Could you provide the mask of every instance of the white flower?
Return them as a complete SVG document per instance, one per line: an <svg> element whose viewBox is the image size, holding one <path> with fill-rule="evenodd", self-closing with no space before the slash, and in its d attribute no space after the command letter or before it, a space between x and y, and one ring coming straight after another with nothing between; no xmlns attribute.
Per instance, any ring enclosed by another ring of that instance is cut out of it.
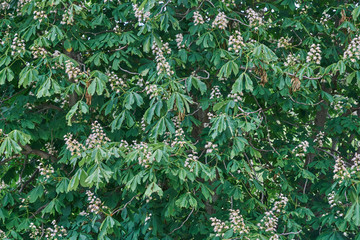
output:
<svg viewBox="0 0 360 240"><path fill-rule="evenodd" d="M194 21L194 25L199 25L204 24L204 20L201 14L197 11L195 11L193 15Z"/></svg>
<svg viewBox="0 0 360 240"><path fill-rule="evenodd" d="M256 12L251 8L249 8L246 10L248 21L249 19L249 25L252 26L259 26L264 25L263 20L263 18ZM257 30L256 28L255 30Z"/></svg>
<svg viewBox="0 0 360 240"><path fill-rule="evenodd" d="M351 41L346 50L344 53L343 58L352 61L350 62L355 62L358 60L360 60L360 36L357 36Z"/></svg>
<svg viewBox="0 0 360 240"><path fill-rule="evenodd" d="M320 64L322 57L321 58L321 53L320 44L312 44L310 50L307 55L306 62L313 62L317 64Z"/></svg>
<svg viewBox="0 0 360 240"><path fill-rule="evenodd" d="M226 15L222 12L220 12L216 17L212 24L212 26L213 28L218 27L218 28L223 30L226 29L228 22L227 18L226 20Z"/></svg>
<svg viewBox="0 0 360 240"><path fill-rule="evenodd" d="M232 35L229 37L228 48L229 51L233 51L232 50L237 53L241 50L241 48L245 46L245 43L243 42L243 38L238 30L236 30L234 35Z"/></svg>

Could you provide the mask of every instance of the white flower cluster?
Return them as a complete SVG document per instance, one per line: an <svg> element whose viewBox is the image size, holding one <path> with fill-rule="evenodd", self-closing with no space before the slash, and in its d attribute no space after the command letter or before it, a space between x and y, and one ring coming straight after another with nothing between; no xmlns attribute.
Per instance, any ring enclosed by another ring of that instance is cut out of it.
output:
<svg viewBox="0 0 360 240"><path fill-rule="evenodd" d="M58 151L57 151L53 145L53 144L48 142L48 143L45 144L45 148L46 150L49 154L54 156L55 155L56 155Z"/></svg>
<svg viewBox="0 0 360 240"><path fill-rule="evenodd" d="M342 217L345 215L339 210L337 210L334 217L336 220L338 217Z"/></svg>
<svg viewBox="0 0 360 240"><path fill-rule="evenodd" d="M67 231L63 226L59 226L57 225L55 220L52 221L53 228L47 228L44 235L46 239L54 240L58 240L60 238L67 236Z"/></svg>
<svg viewBox="0 0 360 240"><path fill-rule="evenodd" d="M218 151L218 145L211 142L207 142L206 146L205 144L206 153L209 154L213 152L214 151Z"/></svg>
<svg viewBox="0 0 360 240"><path fill-rule="evenodd" d="M50 223L54 226L53 227L49 227L44 230L40 227L38 228L32 221L29 225L31 233L29 234L30 238L35 239L39 239L43 237L46 239L53 240L57 240L60 238L66 237L67 235L67 231L63 226L59 226L57 225L55 220L54 220Z"/></svg>
<svg viewBox="0 0 360 240"><path fill-rule="evenodd" d="M308 147L309 147L309 142L305 140L306 141L301 142L299 145L294 148L293 153L297 153L296 154L295 156L300 157L304 157Z"/></svg>
<svg viewBox="0 0 360 240"><path fill-rule="evenodd" d="M75 83L79 82L78 81L78 78L81 72L80 68L73 63L72 61L68 60L66 60L65 63L65 72L68 74L69 80L74 79Z"/></svg>
<svg viewBox="0 0 360 240"><path fill-rule="evenodd" d="M249 227L245 224L243 216L240 214L240 210L238 209L236 210L230 209L229 223L220 220L215 217L211 217L210 219L212 222L211 226L213 227L213 231L215 232L217 237L223 237L226 231L233 228L233 232L239 234L249 234L250 230Z"/></svg>
<svg viewBox="0 0 360 240"><path fill-rule="evenodd" d="M269 239L270 240L279 240L280 238L278 234L276 234L272 235Z"/></svg>
<svg viewBox="0 0 360 240"><path fill-rule="evenodd" d="M55 57L53 58L58 57L61 55L61 52L57 50L56 49L52 55L52 57Z"/></svg>
<svg viewBox="0 0 360 240"><path fill-rule="evenodd" d="M322 17L320 19L320 23L325 26L326 26L326 25L330 18L331 17L330 14L329 14L325 12L323 12Z"/></svg>
<svg viewBox="0 0 360 240"><path fill-rule="evenodd" d="M300 15L306 15L308 11L309 7L307 4L304 4L300 11Z"/></svg>
<svg viewBox="0 0 360 240"><path fill-rule="evenodd" d="M145 120L143 117L141 120L140 127L141 125L141 129L144 133L146 130L146 125Z"/></svg>
<svg viewBox="0 0 360 240"><path fill-rule="evenodd" d="M202 15L197 11L195 11L193 15L194 21L194 25L200 25L205 23L205 22Z"/></svg>
<svg viewBox="0 0 360 240"><path fill-rule="evenodd" d="M219 89L219 85L218 87L217 85L213 87L211 92L210 95L210 99L220 99L222 96L222 94Z"/></svg>
<svg viewBox="0 0 360 240"><path fill-rule="evenodd" d="M318 143L319 147L322 147L324 143L324 132L320 131L317 135L315 139L314 140L315 143Z"/></svg>
<svg viewBox="0 0 360 240"><path fill-rule="evenodd" d="M232 50L237 53L241 50L242 47L245 47L245 43L243 41L243 37L241 35L240 31L236 30L234 34L229 37L228 48L229 51L233 51Z"/></svg>
<svg viewBox="0 0 360 240"><path fill-rule="evenodd" d="M199 158L196 152L194 151L192 151L192 153L187 155L187 157L184 164L184 167L186 167L190 169L190 172L194 171L193 170L193 166L192 168L191 162L197 162Z"/></svg>
<svg viewBox="0 0 360 240"><path fill-rule="evenodd" d="M224 233L221 233L225 230L229 229L229 225L228 227L225 222L223 222L215 217L211 217L210 219L212 222L211 226L213 227L214 232L215 232L217 237L222 236L220 237L224 236Z"/></svg>
<svg viewBox="0 0 360 240"><path fill-rule="evenodd" d="M52 173L53 174L54 172L54 168L50 165L45 166L41 161L38 167L37 167L39 170L40 175L45 177L45 179L49 179Z"/></svg>
<svg viewBox="0 0 360 240"><path fill-rule="evenodd" d="M352 158L353 165L351 167L350 171L351 175L355 175L356 173L360 172L360 154L356 153L355 154L355 155L353 159Z"/></svg>
<svg viewBox="0 0 360 240"><path fill-rule="evenodd" d="M351 177L349 172L348 171L345 166L345 164L341 157L338 157L335 161L334 172L333 170L334 175L333 178L334 180L338 180L339 178L339 183L341 183L346 179L350 178Z"/></svg>
<svg viewBox="0 0 360 240"><path fill-rule="evenodd" d="M218 28L223 30L226 29L228 22L228 21L224 12L219 12L212 24L213 29L214 28L218 27Z"/></svg>
<svg viewBox="0 0 360 240"><path fill-rule="evenodd" d="M89 190L86 191L87 199L89 202L89 204L87 208L88 212L93 213L97 215L98 214L103 210L107 210L108 208L108 207L104 205L102 201L97 197L96 197L94 193ZM82 214L87 215L87 214L82 213Z"/></svg>
<svg viewBox="0 0 360 240"><path fill-rule="evenodd" d="M2 180L0 183L0 190L2 190L8 187L7 183L6 185L5 182Z"/></svg>
<svg viewBox="0 0 360 240"><path fill-rule="evenodd" d="M217 115L211 112L209 112L205 115L207 115L209 120L212 121L210 120L217 117Z"/></svg>
<svg viewBox="0 0 360 240"><path fill-rule="evenodd" d="M321 58L321 53L320 44L312 44L310 48L310 51L307 53L306 62L315 62L316 64L320 64L322 57Z"/></svg>
<svg viewBox="0 0 360 240"><path fill-rule="evenodd" d="M39 234L40 236L41 232L40 230L42 229L37 228L35 224L32 221L29 226L31 233L29 235L30 238L34 239L38 237Z"/></svg>
<svg viewBox="0 0 360 240"><path fill-rule="evenodd" d="M327 195L329 206L330 204L330 208L333 208L337 206L337 205L341 205L343 203L340 201L335 201L335 197L336 195L334 191L333 191Z"/></svg>
<svg viewBox="0 0 360 240"><path fill-rule="evenodd" d="M228 98L232 99L233 101L237 103L238 102L242 102L243 98L242 100L243 93L241 91L240 93L236 92L237 93L230 93L228 94Z"/></svg>
<svg viewBox="0 0 360 240"><path fill-rule="evenodd" d="M26 204L25 205L21 205L18 207L23 208L27 208L29 203L29 196L26 198L19 198L19 200L20 200L22 204Z"/></svg>
<svg viewBox="0 0 360 240"><path fill-rule="evenodd" d="M74 17L73 12L68 12L70 11L65 10L64 14L62 16L62 22L61 20L60 24L65 25L65 24L68 25L73 25L74 21Z"/></svg>
<svg viewBox="0 0 360 240"><path fill-rule="evenodd" d="M10 0L3 0L0 4L0 10L6 10L10 8Z"/></svg>
<svg viewBox="0 0 360 240"><path fill-rule="evenodd" d="M179 148L183 147L186 143L185 139L184 141L184 136L185 134L183 129L182 128L178 128L177 130L176 128L175 135L175 139L172 141L171 146L172 147L181 147Z"/></svg>
<svg viewBox="0 0 360 240"><path fill-rule="evenodd" d="M170 65L167 61L164 55L165 53L170 54L171 54L171 50L168 43L164 43L161 48L154 42L152 46L152 51L155 56L155 59L157 63L157 68L158 75L162 74L163 73L170 75L174 75L174 71L172 71Z"/></svg>
<svg viewBox="0 0 360 240"><path fill-rule="evenodd" d="M235 1L236 0L221 0L222 2L223 3L224 3L226 7L235 6L236 6Z"/></svg>
<svg viewBox="0 0 360 240"><path fill-rule="evenodd" d="M280 198L280 200L275 202L273 208L269 211L265 212L265 216L261 219L260 223L257 224L260 229L265 231L268 232L274 233L276 230L278 223L278 216L277 218L276 214L285 213L284 209L289 199L282 194L280 194L279 198Z"/></svg>
<svg viewBox="0 0 360 240"><path fill-rule="evenodd" d="M346 59L350 60L351 62L355 62L358 60L360 60L360 36L356 36L350 43L347 48L345 52L344 53L343 58Z"/></svg>
<svg viewBox="0 0 360 240"><path fill-rule="evenodd" d="M14 36L13 40L12 41L11 47L10 47L12 51L11 50L11 55L20 54L25 52L25 41L19 37L17 33Z"/></svg>
<svg viewBox="0 0 360 240"><path fill-rule="evenodd" d="M40 19L39 20L40 23L45 19L48 17L43 10L39 11L36 11L35 9L34 14L34 20Z"/></svg>
<svg viewBox="0 0 360 240"><path fill-rule="evenodd" d="M293 66L299 63L300 63L300 56L298 55L294 55L291 53L287 56L286 61L285 63L284 61L284 66L288 67L289 66Z"/></svg>
<svg viewBox="0 0 360 240"><path fill-rule="evenodd" d="M288 198L282 194L280 194L279 199L281 199L275 202L273 207L271 211L272 211L276 213L285 213L284 208L286 207L288 200Z"/></svg>
<svg viewBox="0 0 360 240"><path fill-rule="evenodd" d="M172 123L173 121L176 130L175 133L175 139L172 141L171 146L172 147L183 147L186 143L184 136L185 136L184 130L182 129L180 119L176 116L172 118Z"/></svg>
<svg viewBox="0 0 360 240"><path fill-rule="evenodd" d="M104 132L102 127L98 121L92 122L91 133L87 139L86 142L86 144L89 149L99 147L102 145L107 144L105 143L110 142L110 140L106 135Z"/></svg>
<svg viewBox="0 0 360 240"><path fill-rule="evenodd" d="M286 37L282 37L278 40L277 47L280 48L287 48L291 47L291 38Z"/></svg>
<svg viewBox="0 0 360 240"><path fill-rule="evenodd" d="M264 25L263 20L263 18L256 12L251 8L248 8L246 11L247 17L249 21L249 25L251 26L255 26L254 30L258 30L258 26Z"/></svg>
<svg viewBox="0 0 360 240"><path fill-rule="evenodd" d="M137 86L142 87L144 86L144 79L143 78L139 78L136 83Z"/></svg>
<svg viewBox="0 0 360 240"><path fill-rule="evenodd" d="M149 19L150 15L150 12L144 12L144 10L143 9L139 9L137 4L133 4L133 8L135 16L136 17L138 18L138 22L145 22Z"/></svg>
<svg viewBox="0 0 360 240"><path fill-rule="evenodd" d="M217 117L217 115L213 113L209 112L208 111L207 115L210 122L213 118ZM205 122L204 125L205 129L206 128L210 126L210 123Z"/></svg>
<svg viewBox="0 0 360 240"><path fill-rule="evenodd" d="M243 234L248 234L250 231L249 227L247 227L245 223L242 215L240 215L240 210L238 209L236 210L230 209L230 218L229 216L230 224L230 228L234 230L234 233Z"/></svg>
<svg viewBox="0 0 360 240"><path fill-rule="evenodd" d="M118 34L121 34L121 29L119 24L118 23L120 22L115 20L116 24L114 28L113 29L114 32Z"/></svg>
<svg viewBox="0 0 360 240"><path fill-rule="evenodd" d="M75 139L73 139L73 135L70 133L69 133L65 135L64 138L66 146L66 149L70 151L72 156L77 155L77 156L81 156L81 152L87 149Z"/></svg>
<svg viewBox="0 0 360 240"><path fill-rule="evenodd" d="M33 45L33 46L30 47L31 52L34 57L34 59L41 58L45 58L48 53L48 52L45 48L41 47L38 47Z"/></svg>
<svg viewBox="0 0 360 240"><path fill-rule="evenodd" d="M138 143L134 142L133 145L134 150L137 150L138 152L138 163L146 168L150 166L149 164L152 162L152 157L151 159L152 153L147 143L143 142Z"/></svg>
<svg viewBox="0 0 360 240"><path fill-rule="evenodd" d="M123 88L127 87L127 86L124 80L116 75L114 72L110 72L112 73L107 73L107 77L108 76L111 88L111 89L117 93L119 93L121 88Z"/></svg>
<svg viewBox="0 0 360 240"><path fill-rule="evenodd" d="M154 98L158 96L159 96L160 91L159 90L159 89L156 84L147 84L145 88L145 90L150 99Z"/></svg>
<svg viewBox="0 0 360 240"><path fill-rule="evenodd" d="M185 48L185 44L183 42L183 35L180 33L176 35L176 39L175 40L177 44L178 49L180 49Z"/></svg>
<svg viewBox="0 0 360 240"><path fill-rule="evenodd" d="M21 10L26 4L31 2L33 0L19 0L17 3L17 10L19 14L17 15L21 14Z"/></svg>

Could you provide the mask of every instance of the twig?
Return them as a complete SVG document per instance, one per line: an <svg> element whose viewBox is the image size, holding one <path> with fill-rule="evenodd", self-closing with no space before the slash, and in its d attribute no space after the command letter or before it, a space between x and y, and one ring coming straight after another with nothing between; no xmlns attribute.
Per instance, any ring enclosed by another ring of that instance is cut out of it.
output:
<svg viewBox="0 0 360 240"><path fill-rule="evenodd" d="M325 76L314 77L310 77L304 76L301 78L312 80L318 80L323 78ZM292 76L296 76L296 74L285 72L284 73L289 75Z"/></svg>
<svg viewBox="0 0 360 240"><path fill-rule="evenodd" d="M318 103L312 104L308 104L300 102L297 101L292 98L291 95L288 95L290 99L294 102L298 104L309 106L315 106L323 102L325 101L323 100L319 101Z"/></svg>
<svg viewBox="0 0 360 240"><path fill-rule="evenodd" d="M161 8L159 13L155 15L155 18L162 13L163 9L169 4L171 0L168 0Z"/></svg>
<svg viewBox="0 0 360 240"><path fill-rule="evenodd" d="M29 217L30 219L33 218L45 208L45 207L51 202L47 203L39 208L37 210L35 213L32 213L34 214Z"/></svg>
<svg viewBox="0 0 360 240"><path fill-rule="evenodd" d="M169 233L170 234L171 234L177 230L181 228L182 228L182 227L188 220L193 212L195 208L193 208L187 217L183 223L182 221L182 224L177 228L176 228Z"/></svg>
<svg viewBox="0 0 360 240"><path fill-rule="evenodd" d="M228 17L226 15L226 18L240 23L240 24L245 26L250 27L250 26L244 23L237 19Z"/></svg>
<svg viewBox="0 0 360 240"><path fill-rule="evenodd" d="M198 75L197 74L197 78L202 79L209 79L210 75L208 71L204 70L199 70L206 73L207 75L207 77L202 77Z"/></svg>
<svg viewBox="0 0 360 240"><path fill-rule="evenodd" d="M292 30L295 34L300 40L300 41L301 42L294 46L296 47L302 44L302 40L303 41L296 32L296 30L295 32L292 28Z"/></svg>
<svg viewBox="0 0 360 240"><path fill-rule="evenodd" d="M33 180L39 171L39 169L36 169L36 170L32 175L25 183L21 185L21 187L19 191L21 193L26 186Z"/></svg>
<svg viewBox="0 0 360 240"><path fill-rule="evenodd" d="M303 190L303 193L305 196L307 184L308 183L308 179L306 179Z"/></svg>
<svg viewBox="0 0 360 240"><path fill-rule="evenodd" d="M127 206L129 204L133 201L135 197L139 196L141 194L136 194L138 195L133 196L123 207L116 210L111 214L111 216L115 214L120 211L124 210Z"/></svg>
<svg viewBox="0 0 360 240"><path fill-rule="evenodd" d="M6 159L3 159L0 163L0 165L6 164L8 162L18 157L19 157L19 155L15 155L13 156L12 156Z"/></svg>
<svg viewBox="0 0 360 240"><path fill-rule="evenodd" d="M88 34L92 34L96 36L96 35L109 32L114 32L114 30L104 30L106 31L96 32L98 33L88 32L82 32Z"/></svg>
<svg viewBox="0 0 360 240"><path fill-rule="evenodd" d="M297 231L299 232L291 232L279 234L279 235L284 236L293 234L295 234L293 235L298 234L302 232L302 230Z"/></svg>
<svg viewBox="0 0 360 240"><path fill-rule="evenodd" d="M323 149L317 147L313 147L316 149L326 153L331 156L335 159L337 159L336 155L333 154Z"/></svg>
<svg viewBox="0 0 360 240"><path fill-rule="evenodd" d="M25 150L21 153L25 155L34 154L40 156L42 158L46 159L50 159L54 161L59 160L56 157L48 153L41 150L33 149L28 145L23 145L25 146L20 146Z"/></svg>
<svg viewBox="0 0 360 240"><path fill-rule="evenodd" d="M130 73L128 74L139 75L139 73L132 72L124 69L119 66L118 65L119 69L120 69L125 72Z"/></svg>

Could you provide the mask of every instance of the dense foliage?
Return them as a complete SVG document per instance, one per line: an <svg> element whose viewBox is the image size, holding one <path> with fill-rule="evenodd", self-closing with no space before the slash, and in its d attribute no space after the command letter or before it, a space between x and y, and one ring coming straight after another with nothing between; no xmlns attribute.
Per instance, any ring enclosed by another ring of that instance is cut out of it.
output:
<svg viewBox="0 0 360 240"><path fill-rule="evenodd" d="M360 84L360 8L357 1L279 0L275 1L213 0L78 1L74 0L1 0L0 7L0 228L0 239L297 239L360 239L360 103L358 99Z"/></svg>

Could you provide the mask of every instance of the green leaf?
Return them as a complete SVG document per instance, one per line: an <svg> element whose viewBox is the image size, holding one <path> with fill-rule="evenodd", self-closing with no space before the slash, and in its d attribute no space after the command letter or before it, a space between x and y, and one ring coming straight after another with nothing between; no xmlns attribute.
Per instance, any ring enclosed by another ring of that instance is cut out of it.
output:
<svg viewBox="0 0 360 240"><path fill-rule="evenodd" d="M159 194L158 195L161 197L163 196L163 192L162 190L156 183L152 182L153 183L149 184L144 194L144 195L150 197L148 196L152 196L150 195L155 192Z"/></svg>
<svg viewBox="0 0 360 240"><path fill-rule="evenodd" d="M29 193L29 201L30 203L34 203L37 199L43 195L44 191L44 189L42 185L40 185L36 187Z"/></svg>
<svg viewBox="0 0 360 240"><path fill-rule="evenodd" d="M360 6L356 7L352 12L352 16L355 22L360 14Z"/></svg>
<svg viewBox="0 0 360 240"><path fill-rule="evenodd" d="M6 67L0 71L0 85L5 84L6 79L9 82L13 80L14 78L14 74L12 70L8 67Z"/></svg>
<svg viewBox="0 0 360 240"><path fill-rule="evenodd" d="M66 115L67 124L70 126L72 125L71 121L77 110L81 101L78 101L70 110Z"/></svg>

